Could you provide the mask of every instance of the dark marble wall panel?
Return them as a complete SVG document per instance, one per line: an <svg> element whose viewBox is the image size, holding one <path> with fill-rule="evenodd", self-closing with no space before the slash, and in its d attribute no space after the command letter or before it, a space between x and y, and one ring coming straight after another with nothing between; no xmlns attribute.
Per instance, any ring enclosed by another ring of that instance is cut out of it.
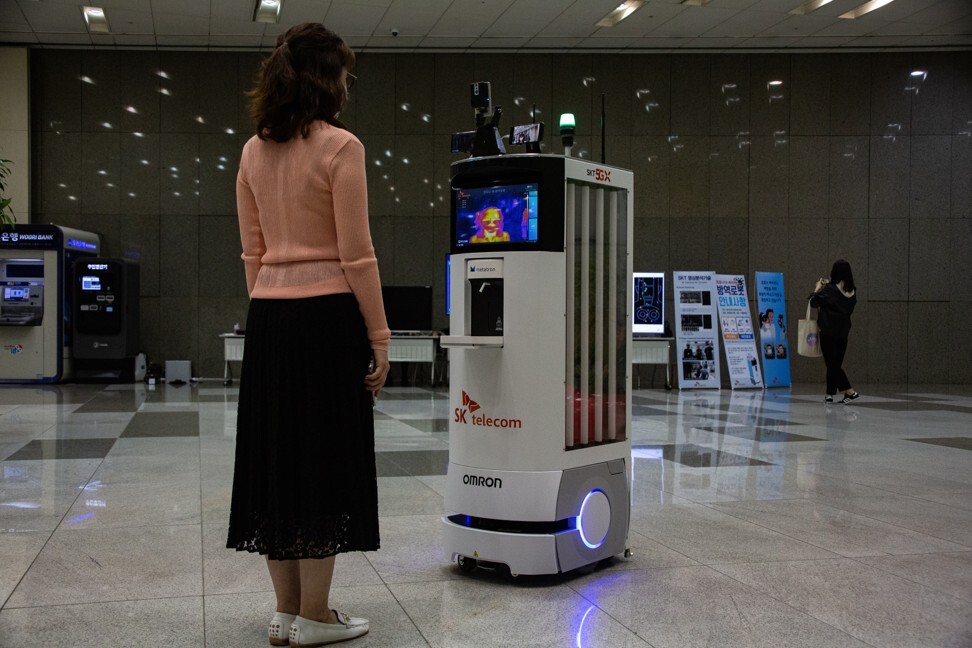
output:
<svg viewBox="0 0 972 648"><path fill-rule="evenodd" d="M83 132L82 137L82 152L83 156L82 175L81 208L83 214L116 214L120 212L121 176L120 170L121 164L120 149L122 136L116 132Z"/></svg>
<svg viewBox="0 0 972 648"><path fill-rule="evenodd" d="M709 99L710 136L733 136L750 132L750 82L749 56L712 58Z"/></svg>
<svg viewBox="0 0 972 648"><path fill-rule="evenodd" d="M754 137L750 146L749 211L751 218L786 218L788 206L788 184L790 147L788 138L783 134L774 137L758 136Z"/></svg>
<svg viewBox="0 0 972 648"><path fill-rule="evenodd" d="M563 55L551 69L551 88L552 110L550 121L552 133L556 133L559 126L559 116L564 113L573 113L575 117L577 136L589 135L597 130L594 108L593 104L597 83L593 73L592 57L588 55Z"/></svg>
<svg viewBox="0 0 972 648"><path fill-rule="evenodd" d="M866 346L868 361L868 371L866 376L858 374L859 382L880 383L908 383L908 351L909 329L908 306L906 302L896 301L868 301L869 312L867 333L863 334L860 322L855 322L852 334L856 344Z"/></svg>
<svg viewBox="0 0 972 648"><path fill-rule="evenodd" d="M667 218L670 214L671 146L665 136L633 136L631 144L631 167L635 180L635 218Z"/></svg>
<svg viewBox="0 0 972 648"><path fill-rule="evenodd" d="M393 134L396 122L396 69L398 58L392 55L362 54L356 59L356 72L358 80L354 87L355 105L356 133L360 135L373 133Z"/></svg>
<svg viewBox="0 0 972 648"><path fill-rule="evenodd" d="M199 217L193 215L163 214L160 221L160 296L164 298L182 298L198 296L201 282L199 256L200 258ZM227 264L232 262L227 258Z"/></svg>
<svg viewBox="0 0 972 648"><path fill-rule="evenodd" d="M434 56L429 54L413 54L413 55L398 57L396 62L395 83L395 114L394 133L399 134L429 134L433 132L435 104L434 100L435 78Z"/></svg>
<svg viewBox="0 0 972 648"><path fill-rule="evenodd" d="M839 136L864 135L869 134L870 117L871 73L872 57L860 54L841 54L826 58L831 63L831 82L830 93L831 115L830 134Z"/></svg>
<svg viewBox="0 0 972 648"><path fill-rule="evenodd" d="M710 131L711 89L713 83L712 68L713 61L711 57L696 55L677 55L671 57L671 94L670 133L682 136L697 135L708 135Z"/></svg>
<svg viewBox="0 0 972 648"><path fill-rule="evenodd" d="M425 217L432 216L434 211L434 187L432 183L434 158L433 151L437 139L440 143L445 139L429 134L424 135L399 135L395 137L395 156L393 161L395 173L394 196L394 215L400 217Z"/></svg>
<svg viewBox="0 0 972 648"><path fill-rule="evenodd" d="M667 135L670 129L672 110L672 57L667 54L647 57L638 57L632 66L631 77L631 85L628 91L628 97L632 105L632 135Z"/></svg>
<svg viewBox="0 0 972 648"><path fill-rule="evenodd" d="M236 215L236 177L242 152L239 136L222 133L208 133L199 135L199 162L197 166L199 183L195 186L199 193L199 209L201 214L211 215L224 214Z"/></svg>
<svg viewBox="0 0 972 648"><path fill-rule="evenodd" d="M579 124L574 154L592 160L600 157L600 97L605 92L607 107L607 162L635 172L635 264L643 269L711 268L721 272L783 271L794 323L812 282L839 256L851 260L863 295L849 357L855 379L879 382L968 381L967 370L933 371L933 346L955 345L955 339L915 340L916 328L900 323L927 315L913 310L921 302L945 311L953 329L968 318L972 281L965 258L972 245L972 52L901 54L653 55L360 54L356 73L360 79L342 116L366 145L371 227L385 284L432 284L437 304L444 301L444 260L450 237L450 164L466 155L448 152L448 135L473 124L467 89L473 80L491 80L496 102L506 110L501 129L529 121L534 102L547 128L544 152L559 153L558 114L573 111ZM263 53L139 52L36 50L31 57L34 219L102 232L106 252L138 259L142 265L143 346L153 362L189 357L200 375L222 375L221 350L216 336L244 314L246 300L236 220L235 179L240 151L250 132L246 98ZM819 364L794 357L794 379L821 381ZM887 362L876 339L910 350ZM449 323L437 305L435 325Z"/></svg>
<svg viewBox="0 0 972 648"><path fill-rule="evenodd" d="M119 131L123 133L158 133L160 129L161 102L160 85L161 78L156 73L160 66L159 54L155 52L131 52L118 60L117 95L117 105L111 107L117 111Z"/></svg>
<svg viewBox="0 0 972 648"><path fill-rule="evenodd" d="M198 134L178 133L169 133L160 139L160 178L159 191L160 209L162 213L173 214L199 214L199 173L200 155Z"/></svg>
<svg viewBox="0 0 972 648"><path fill-rule="evenodd" d="M436 138L438 142L448 141L444 139L454 132L473 129L475 125L473 111L470 106L469 95L470 84L476 81L475 77L473 61L470 57L459 57L452 54L437 54L434 58L432 71L434 83L433 94L434 104L432 113L434 117L432 124L434 132L443 136ZM549 57L546 72L549 81Z"/></svg>
<svg viewBox="0 0 972 648"><path fill-rule="evenodd" d="M951 149L951 137L946 134L936 136L916 136L912 138L911 154L910 195L910 216L915 219L948 218L950 214L951 173L949 168L952 160Z"/></svg>
<svg viewBox="0 0 972 648"><path fill-rule="evenodd" d="M909 293L909 251L910 233L909 221L906 217L896 219L874 219L869 223L868 236L868 253L869 299L887 301L907 301Z"/></svg>
<svg viewBox="0 0 972 648"><path fill-rule="evenodd" d="M238 220L235 216L201 216L198 221L199 258L198 263L199 284L198 293L199 297L246 297L246 283L243 263L240 257L241 247Z"/></svg>
<svg viewBox="0 0 972 648"><path fill-rule="evenodd" d="M965 135L953 135L951 139L951 168L950 209L952 218L969 218L972 214L972 124L969 132Z"/></svg>
<svg viewBox="0 0 972 648"><path fill-rule="evenodd" d="M952 268L961 265L968 257L968 251L959 259L952 261L950 254L953 249L948 237L952 232L951 222L946 219L933 219L910 228L909 252L909 301L947 301L950 291L950 287L955 278Z"/></svg>
<svg viewBox="0 0 972 648"><path fill-rule="evenodd" d="M876 136L902 135L906 136L911 134L912 98L915 92L910 89L918 83L910 74L913 70L911 55L906 53L888 55L875 60L871 64L870 113L870 134Z"/></svg>
<svg viewBox="0 0 972 648"><path fill-rule="evenodd" d="M953 301L948 304L948 327L949 335L947 343L948 353L952 358L967 358L972 357L972 337L968 333L968 324L972 319L972 301ZM948 367L948 373L943 382L957 384L967 384L972 383L972 363L966 362L949 362Z"/></svg>
<svg viewBox="0 0 972 648"><path fill-rule="evenodd" d="M861 218L868 213L869 138L865 136L858 137L832 137L830 149L830 167L829 216L836 218Z"/></svg>
<svg viewBox="0 0 972 648"><path fill-rule="evenodd" d="M557 142L559 115L554 113L553 104L552 82L553 56L547 55L517 55L513 61L513 102L510 111L504 111L504 122L510 124L531 123L535 104L536 108L536 119L545 123L546 142ZM448 89L448 94L461 93L464 104L463 118L458 123L460 127L454 130L470 130L474 124L472 112L468 104L468 84L462 88ZM464 66L464 58L453 65ZM480 79L472 78L469 83Z"/></svg>
<svg viewBox="0 0 972 648"><path fill-rule="evenodd" d="M607 118L606 129L608 136L631 132L635 107L631 99L635 95L632 91L632 72L634 58L629 55L604 55L593 56L593 75L596 80L593 99L594 103L594 113L593 129L597 135L600 129L602 93L604 96L605 114Z"/></svg>
<svg viewBox="0 0 972 648"><path fill-rule="evenodd" d="M120 248L117 252L119 256L137 261L140 266L140 293L142 297L158 297L160 293L160 217L158 213L146 214L138 214L126 213L119 218L119 228Z"/></svg>
<svg viewBox="0 0 972 648"><path fill-rule="evenodd" d="M160 203L160 169L161 165L160 146L161 136L157 133L144 134L122 133L120 137L120 211L125 214L153 215L158 216Z"/></svg>
<svg viewBox="0 0 972 648"><path fill-rule="evenodd" d="M191 52L162 52L160 56L159 81L159 90L161 97L161 112L160 131L167 133L191 133L208 132L208 125L198 121L200 117L206 119L201 101L201 85L203 81L205 66L200 64L199 55ZM207 114L211 107L205 106Z"/></svg>
<svg viewBox="0 0 972 648"><path fill-rule="evenodd" d="M948 255L950 274L948 279L949 299L954 302L972 302L972 265L968 261L969 252L972 248L972 220L965 218L963 219L952 219L948 221L949 229L947 233L948 246Z"/></svg>
<svg viewBox="0 0 972 648"><path fill-rule="evenodd" d="M871 136L870 141L869 198L869 214L871 218L900 218L909 216L909 200L911 152L912 138L899 136Z"/></svg>
<svg viewBox="0 0 972 648"><path fill-rule="evenodd" d="M940 135L952 133L954 76L958 73L956 65L960 64L962 52L957 61L952 54L937 52L917 52L912 54L912 61L910 70L912 91L912 132L917 135Z"/></svg>
<svg viewBox="0 0 972 648"><path fill-rule="evenodd" d="M789 218L811 218L827 215L829 207L829 184L830 142L828 137L820 136L790 136L789 141L790 158L788 168L788 206Z"/></svg>
<svg viewBox="0 0 972 648"><path fill-rule="evenodd" d="M711 149L709 155L710 196L709 215L714 218L746 218L749 211L750 189L750 146L739 146L739 141L734 137L711 137L710 142Z"/></svg>
<svg viewBox="0 0 972 648"><path fill-rule="evenodd" d="M81 214L81 208L83 156L82 145L82 136L80 132L48 131L35 134L35 153L41 173L40 181L34 183L35 196L32 204L36 206L33 215L35 222L45 222L43 214Z"/></svg>
<svg viewBox="0 0 972 648"><path fill-rule="evenodd" d="M795 54L790 56L790 64L792 84L791 103L791 119L790 130L792 135L829 135L831 115L831 67L827 56L819 55Z"/></svg>
<svg viewBox="0 0 972 648"><path fill-rule="evenodd" d="M44 51L42 56L33 55L30 60L31 74L31 129L36 132L77 132L81 131L82 113L82 87L85 83L82 72L82 58L77 51L65 50Z"/></svg>
<svg viewBox="0 0 972 648"><path fill-rule="evenodd" d="M394 243L392 257L394 268L394 285L410 286L419 285L431 285L439 263L438 256L433 254L433 217L414 217L405 219L396 219L394 229Z"/></svg>
<svg viewBox="0 0 972 648"><path fill-rule="evenodd" d="M671 220L664 218L644 218L635 220L634 226L633 243L634 252L633 259L633 271L648 272L668 271L673 267L671 263L670 238Z"/></svg>
<svg viewBox="0 0 972 648"><path fill-rule="evenodd" d="M790 57L783 55L750 56L749 94L750 104L750 130L754 136L765 136L780 137L787 136L791 130L790 124L793 89L790 74Z"/></svg>
<svg viewBox="0 0 972 648"><path fill-rule="evenodd" d="M910 302L908 306L908 381L914 383L939 383L948 381L951 370L948 365L958 361L959 356L955 355L949 345L951 334L949 323L950 308L948 302ZM933 325L939 321L943 325Z"/></svg>
<svg viewBox="0 0 972 648"><path fill-rule="evenodd" d="M671 136L669 140L671 165L670 180L670 213L672 218L707 218L709 214L709 193L710 189L709 170L710 138L702 136Z"/></svg>

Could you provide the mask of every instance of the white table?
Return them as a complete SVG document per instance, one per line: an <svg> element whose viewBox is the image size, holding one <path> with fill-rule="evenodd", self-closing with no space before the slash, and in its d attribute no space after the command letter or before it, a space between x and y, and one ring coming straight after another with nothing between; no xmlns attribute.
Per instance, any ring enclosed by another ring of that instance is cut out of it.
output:
<svg viewBox="0 0 972 648"><path fill-rule="evenodd" d="M666 389L672 389L671 372L672 363L671 358L671 345L675 338L659 337L635 337L632 341L632 365L642 364L665 365L666 371Z"/></svg>
<svg viewBox="0 0 972 648"><path fill-rule="evenodd" d="M435 371L437 351L438 332L430 331L417 331L415 332L393 332L389 346L389 362L406 362L429 363L431 367L431 384L435 386Z"/></svg>
<svg viewBox="0 0 972 648"><path fill-rule="evenodd" d="M233 384L232 373L230 361L242 361L244 351L245 337L243 334L225 333L218 336L224 340L224 385Z"/></svg>
<svg viewBox="0 0 972 648"><path fill-rule="evenodd" d="M435 365L437 349L438 332L428 331L422 331L413 333L409 332L394 333L389 344L389 362L406 362L427 363L431 364L431 379L433 386L435 382ZM228 385L233 383L232 372L230 362L237 361L242 361L245 343L245 334L224 333L218 336L224 340L224 384Z"/></svg>

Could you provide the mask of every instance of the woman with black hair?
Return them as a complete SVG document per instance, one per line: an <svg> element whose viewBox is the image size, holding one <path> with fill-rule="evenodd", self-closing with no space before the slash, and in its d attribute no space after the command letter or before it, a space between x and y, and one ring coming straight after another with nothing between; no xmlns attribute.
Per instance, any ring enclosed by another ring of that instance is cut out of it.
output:
<svg viewBox="0 0 972 648"><path fill-rule="evenodd" d="M860 395L852 386L842 366L848 343L848 337L851 326L851 316L857 302L856 289L850 265L846 260L838 260L833 265L829 279L823 277L817 281L814 293L809 298L811 306L818 308L818 325L820 329L820 344L826 367L826 391L825 402L832 403L837 392L842 390L845 396L838 402L846 404L858 399Z"/></svg>

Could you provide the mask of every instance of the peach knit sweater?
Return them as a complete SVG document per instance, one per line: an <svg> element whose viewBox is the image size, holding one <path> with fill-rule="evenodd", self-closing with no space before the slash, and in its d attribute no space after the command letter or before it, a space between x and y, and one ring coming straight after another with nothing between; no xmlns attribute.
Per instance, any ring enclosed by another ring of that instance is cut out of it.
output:
<svg viewBox="0 0 972 648"><path fill-rule="evenodd" d="M355 295L366 324L372 348L387 349L390 336L384 313L377 262L369 229L364 147L352 133L317 120L305 139L299 135L284 143L252 137L244 147L237 179L237 205L248 292L251 298L288 299L350 292Z"/></svg>

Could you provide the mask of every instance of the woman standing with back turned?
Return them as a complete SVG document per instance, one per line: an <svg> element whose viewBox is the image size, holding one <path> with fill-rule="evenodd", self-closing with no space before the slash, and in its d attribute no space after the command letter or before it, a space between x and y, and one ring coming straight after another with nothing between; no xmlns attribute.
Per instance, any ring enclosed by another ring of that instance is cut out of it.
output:
<svg viewBox="0 0 972 648"><path fill-rule="evenodd" d="M250 303L239 397L236 456L227 547L264 554L276 596L276 611L268 627L271 645L315 646L347 640L369 632L368 621L331 610L328 598L337 553L376 550L379 544L373 405L387 377L389 332L384 315L377 263L369 231L364 148L338 119L353 84L354 54L340 37L317 23L304 23L279 36L275 50L262 63L256 87L249 93L256 134L244 146L237 182L238 215Z"/></svg>
<svg viewBox="0 0 972 648"><path fill-rule="evenodd" d="M809 298L811 306L819 308L818 323L820 330L820 345L827 369L825 402L832 403L838 390L845 392L840 402L845 404L857 399L860 395L851 385L842 366L848 342L848 337L851 326L851 317L857 301L856 290L850 265L846 260L838 260L833 265L829 280L823 277L817 281L815 291Z"/></svg>

